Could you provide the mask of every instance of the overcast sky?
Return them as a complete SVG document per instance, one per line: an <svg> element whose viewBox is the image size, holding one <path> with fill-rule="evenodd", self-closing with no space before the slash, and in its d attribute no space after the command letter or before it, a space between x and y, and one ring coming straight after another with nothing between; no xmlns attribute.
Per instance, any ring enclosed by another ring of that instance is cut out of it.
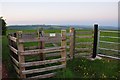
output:
<svg viewBox="0 0 120 80"><path fill-rule="evenodd" d="M18 2L15 0L11 0L12 2L5 0L0 4L0 16L3 16L6 20L8 24L8 25L19 24L53 24L68 25L72 24L81 25L90 25L95 23L99 23L100 25L111 26L117 26L118 24L118 3L113 0L108 1L104 2L94 2L94 0L91 2L88 0L84 0L87 2L77 2L77 0L76 0L73 2L72 2L73 0L68 1L64 2L58 2L60 1L56 2L53 0L51 2L46 0L45 1L41 0L41 2L37 2L37 0L31 0L28 2L23 2L25 1Z"/></svg>

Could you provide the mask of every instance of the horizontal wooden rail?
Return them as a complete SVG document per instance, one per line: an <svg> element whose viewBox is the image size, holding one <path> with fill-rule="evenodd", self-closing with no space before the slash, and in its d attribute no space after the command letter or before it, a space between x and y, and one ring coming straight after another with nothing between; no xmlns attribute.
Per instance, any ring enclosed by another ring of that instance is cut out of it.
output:
<svg viewBox="0 0 120 80"><path fill-rule="evenodd" d="M13 47L9 45L10 50L14 52L16 54L18 54L18 50Z"/></svg>
<svg viewBox="0 0 120 80"><path fill-rule="evenodd" d="M21 52L22 54L20 55L34 55L42 53L45 53L56 52L65 50L65 47L56 47L52 48L42 49L31 50L27 50L23 52Z"/></svg>
<svg viewBox="0 0 120 80"><path fill-rule="evenodd" d="M67 37L72 36L73 36L73 33L67 33L66 36L69 36Z"/></svg>
<svg viewBox="0 0 120 80"><path fill-rule="evenodd" d="M19 73L20 75L20 69L19 71L18 67L13 64L12 64L14 68L18 75Z"/></svg>
<svg viewBox="0 0 120 80"><path fill-rule="evenodd" d="M81 46L84 45L91 45L92 47L93 43L94 42L80 42L75 44L76 46L81 45Z"/></svg>
<svg viewBox="0 0 120 80"><path fill-rule="evenodd" d="M27 38L23 38L19 39L19 42L23 43L28 42L37 42L42 41L46 43L57 43L61 41L62 40L66 40L64 38L58 37L42 37L38 38L29 38L31 39Z"/></svg>
<svg viewBox="0 0 120 80"><path fill-rule="evenodd" d="M51 73L40 75L36 76L27 78L26 80L33 80L36 79L34 80L39 79L48 78L52 77L56 75L56 72L52 73Z"/></svg>
<svg viewBox="0 0 120 80"><path fill-rule="evenodd" d="M61 65L54 66L43 68L37 69L25 70L21 72L24 74L29 74L42 72L54 70L64 68L65 66L65 64L63 64Z"/></svg>
<svg viewBox="0 0 120 80"><path fill-rule="evenodd" d="M12 36L9 36L9 39L15 42L17 41L17 38Z"/></svg>
<svg viewBox="0 0 120 80"><path fill-rule="evenodd" d="M92 48L75 48L75 50L80 51L92 51Z"/></svg>
<svg viewBox="0 0 120 80"><path fill-rule="evenodd" d="M17 65L19 68L19 63L15 58L10 55L11 58L15 65Z"/></svg>
<svg viewBox="0 0 120 80"><path fill-rule="evenodd" d="M76 36L76 38L93 38L93 36Z"/></svg>
<svg viewBox="0 0 120 80"><path fill-rule="evenodd" d="M26 50L33 49L38 49L40 47L38 46L29 46L31 47L27 47L23 48Z"/></svg>
<svg viewBox="0 0 120 80"><path fill-rule="evenodd" d="M46 60L42 61L39 61L29 62L19 64L22 66L20 67L26 67L35 66L47 64L56 63L65 61L66 58L57 58L59 59Z"/></svg>
<svg viewBox="0 0 120 80"><path fill-rule="evenodd" d="M93 31L83 31L85 32L80 31L76 31L77 36L79 34L83 34L81 35L86 34L86 35L89 34L93 34Z"/></svg>
<svg viewBox="0 0 120 80"><path fill-rule="evenodd" d="M59 53L49 53L45 55L46 59L48 57L54 57L61 56L61 54Z"/></svg>
<svg viewBox="0 0 120 80"><path fill-rule="evenodd" d="M76 52L75 57L78 57L90 55L93 53L77 53Z"/></svg>

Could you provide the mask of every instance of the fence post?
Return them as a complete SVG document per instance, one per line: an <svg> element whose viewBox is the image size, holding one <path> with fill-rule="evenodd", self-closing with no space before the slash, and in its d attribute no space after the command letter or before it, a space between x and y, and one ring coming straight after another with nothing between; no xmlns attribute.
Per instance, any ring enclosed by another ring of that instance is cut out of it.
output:
<svg viewBox="0 0 120 80"><path fill-rule="evenodd" d="M94 24L94 40L93 47L93 51L92 58L95 58L97 54L97 50L98 40L98 24Z"/></svg>
<svg viewBox="0 0 120 80"><path fill-rule="evenodd" d="M44 49L45 48L45 44L44 41L40 41L38 44L38 45L40 49ZM38 32L37 30L39 41L41 36L42 38L43 36L43 30L42 29L38 29ZM44 53L40 53L40 60L45 60L45 54Z"/></svg>
<svg viewBox="0 0 120 80"><path fill-rule="evenodd" d="M61 30L61 35L62 39L61 43L61 47L65 48L65 50L61 51L61 57L64 58L65 58L65 61L61 63L66 65L66 34L66 30Z"/></svg>
<svg viewBox="0 0 120 80"><path fill-rule="evenodd" d="M75 32L74 28L70 28L70 59L73 59L75 50Z"/></svg>
<svg viewBox="0 0 120 80"><path fill-rule="evenodd" d="M18 31L16 34L17 40L18 54L18 57L20 65L21 63L25 63L25 57L21 55L22 53L20 52L24 52L24 48L23 43L19 43L19 40L22 36L22 31ZM23 72L21 71L25 70L25 67L23 67L19 66L20 72L20 77L22 78L26 78L26 75L21 73Z"/></svg>

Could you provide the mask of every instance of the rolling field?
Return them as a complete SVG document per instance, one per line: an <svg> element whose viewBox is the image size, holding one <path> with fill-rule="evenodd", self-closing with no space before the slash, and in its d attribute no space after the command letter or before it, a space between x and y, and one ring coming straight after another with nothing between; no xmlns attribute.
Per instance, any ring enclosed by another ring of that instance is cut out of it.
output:
<svg viewBox="0 0 120 80"><path fill-rule="evenodd" d="M85 58L83 58L79 57L81 58L76 58L71 61L67 61L67 68L63 70L59 70L57 76L54 77L57 78L62 78L60 79L67 78L113 78L118 79L120 78L119 73L120 75L120 67L118 67L120 63L118 60L106 59L103 58L102 60L96 60L92 61ZM6 36L3 36L2 39L2 55L3 61L5 64L8 70L9 77L12 78L16 78L16 75L14 70L12 66L10 61L9 54L8 41ZM117 45L105 44L100 43L100 46L103 47L108 47L112 49L118 49L118 43ZM120 54L109 51L104 51L103 53L108 55L117 56ZM99 40L104 40L112 42L112 41L117 42L119 41L115 39L103 38L102 38ZM92 39L77 39L78 42L93 41ZM62 31L58 30L45 30L45 32L51 32L49 33L55 32L59 33ZM118 36L118 34L114 34L110 33L108 34L104 33L101 33L101 35L114 36ZM25 44L25 46L31 46L38 45L38 43L29 43ZM35 32L35 30L25 30L22 32ZM8 32L6 33L16 32L16 30L8 30ZM54 45L47 45L49 47ZM32 57L30 58L28 59L30 59L34 58ZM68 29L67 32L69 31ZM84 46L79 46L82 47ZM90 45L89 47L91 47Z"/></svg>

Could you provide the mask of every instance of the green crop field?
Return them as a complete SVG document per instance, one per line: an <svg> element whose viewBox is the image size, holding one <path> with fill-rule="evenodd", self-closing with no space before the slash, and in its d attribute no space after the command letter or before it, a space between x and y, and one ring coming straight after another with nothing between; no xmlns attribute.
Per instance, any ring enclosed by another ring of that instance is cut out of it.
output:
<svg viewBox="0 0 120 80"><path fill-rule="evenodd" d="M58 70L58 74L55 77L55 79L72 78L109 78L120 79L120 75L119 77L120 71L120 66L119 68L120 61L111 59L104 58L101 60L96 60L92 61L88 59L80 57L81 58L76 58L72 60L68 61L67 60L67 65L66 69L60 70ZM4 64L6 65L8 72L10 78L16 78L16 74L14 70L10 61L9 52L7 36L2 36L2 56L3 60L2 58ZM120 45L106 44L108 45L100 43L100 46L103 47L108 47L112 49L118 49L118 46ZM103 51L104 54L115 56L118 56L118 53L116 53L109 51ZM92 39L77 39L78 43L79 42L94 41ZM62 31L58 30L45 30L45 32L49 32L53 33L54 32L59 33ZM101 38L100 40L113 41L118 42L118 40L116 39L112 39L106 38L106 39ZM114 36L118 36L118 34L114 34L110 33L109 34L103 33L101 33L101 35ZM28 43L26 44L24 45L26 46L37 45L37 43ZM35 32L35 30L23 30L23 32ZM9 30L8 29L7 34L12 32L16 32L16 30ZM49 46L53 46L51 45L46 45ZM68 29L67 32L69 31ZM32 56L31 59L33 58Z"/></svg>

